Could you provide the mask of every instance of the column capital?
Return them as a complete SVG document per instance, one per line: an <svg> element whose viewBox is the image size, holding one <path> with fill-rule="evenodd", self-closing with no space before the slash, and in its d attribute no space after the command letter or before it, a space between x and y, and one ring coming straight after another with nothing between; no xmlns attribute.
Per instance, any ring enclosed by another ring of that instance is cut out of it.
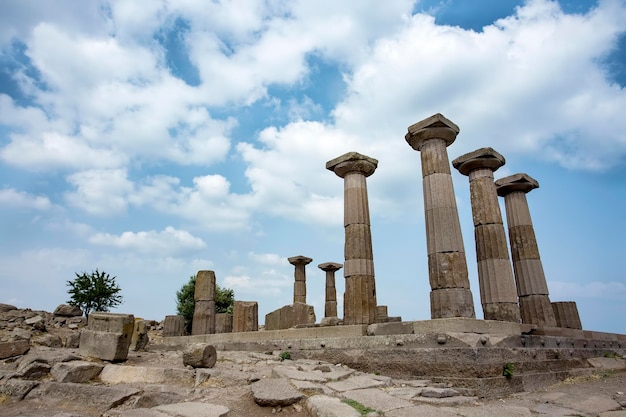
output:
<svg viewBox="0 0 626 417"><path fill-rule="evenodd" d="M441 114L438 113L408 127L408 133L404 136L409 145L415 150L419 151L422 146L427 140L434 139L440 139L444 141L446 145L446 147L451 145L455 140L460 130L458 126Z"/></svg>
<svg viewBox="0 0 626 417"><path fill-rule="evenodd" d="M319 268L324 271L329 272L327 271L333 272L337 271L343 267L343 264L331 262L326 262L328 263L323 263L318 265L318 269Z"/></svg>
<svg viewBox="0 0 626 417"><path fill-rule="evenodd" d="M289 263L295 266L302 265L306 265L310 263L313 259L301 255L288 258Z"/></svg>
<svg viewBox="0 0 626 417"><path fill-rule="evenodd" d="M499 153L490 147L485 147L460 156L452 161L452 166L464 175L469 175L470 172L476 169L485 168L495 171L505 164L505 158Z"/></svg>
<svg viewBox="0 0 626 417"><path fill-rule="evenodd" d="M520 191L527 193L534 189L539 188L539 182L525 173L520 173L502 178L495 181L498 196L503 197L515 191Z"/></svg>
<svg viewBox="0 0 626 417"><path fill-rule="evenodd" d="M331 160L326 163L326 169L335 172L335 174L342 178L349 173L354 172L358 172L367 177L373 174L377 167L378 160L355 152L349 152L332 160Z"/></svg>

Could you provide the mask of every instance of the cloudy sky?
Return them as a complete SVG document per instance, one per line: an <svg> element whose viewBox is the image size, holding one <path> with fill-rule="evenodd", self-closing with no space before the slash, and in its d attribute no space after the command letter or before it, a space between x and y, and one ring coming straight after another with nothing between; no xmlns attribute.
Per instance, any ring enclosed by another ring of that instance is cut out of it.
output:
<svg viewBox="0 0 626 417"><path fill-rule="evenodd" d="M199 269L214 269L219 284L234 289L237 300L258 300L261 324L265 314L293 301L293 268L285 258L301 254L314 259L307 269L308 302L316 307L318 320L323 317L324 275L316 266L327 261L343 262L343 181L325 168L325 162L351 150L379 159L378 170L368 179L378 303L389 306L389 314L408 320L430 319L420 157L403 139L408 126L438 112L458 124L462 132L448 150L450 159L488 145L506 156L507 164L495 173L495 179L522 171L537 179L542 187L527 194L552 301L576 300L585 329L626 333L626 280L623 263L626 246L626 0L481 0L295 1L101 0L91 2L22 0L0 3L0 302L49 311L68 299L66 282L78 272L100 269L116 276L126 302L116 310L155 320L175 312L175 292ZM453 175L477 315L481 316L468 179L454 170ZM339 300L345 288L341 271L336 275Z"/></svg>

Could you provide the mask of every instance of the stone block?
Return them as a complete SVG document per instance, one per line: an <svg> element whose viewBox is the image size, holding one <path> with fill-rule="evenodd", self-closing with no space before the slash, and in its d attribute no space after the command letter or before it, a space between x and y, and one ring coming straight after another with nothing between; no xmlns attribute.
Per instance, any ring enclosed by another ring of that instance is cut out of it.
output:
<svg viewBox="0 0 626 417"><path fill-rule="evenodd" d="M186 366L191 366L194 368L213 368L217 360L217 353L215 347L212 345L204 343L195 343L186 347L183 353L183 364Z"/></svg>
<svg viewBox="0 0 626 417"><path fill-rule="evenodd" d="M388 320L388 307L384 305L380 305L376 307L377 323L386 323Z"/></svg>
<svg viewBox="0 0 626 417"><path fill-rule="evenodd" d="M233 330L233 315L228 313L216 313L216 328L215 333L231 333Z"/></svg>
<svg viewBox="0 0 626 417"><path fill-rule="evenodd" d="M469 289L470 286L468 276L468 272L466 260L464 252L448 252L444 253L435 253L428 255L429 280L432 290L452 288L460 288Z"/></svg>
<svg viewBox="0 0 626 417"><path fill-rule="evenodd" d="M288 379L279 378L281 379L265 379L254 383L250 386L254 400L258 405L274 407L279 406L284 407L295 403L304 398L304 395L298 391L290 384Z"/></svg>
<svg viewBox="0 0 626 417"><path fill-rule="evenodd" d="M169 315L164 318L162 334L165 337L181 336L185 335L185 330L184 317L177 315Z"/></svg>
<svg viewBox="0 0 626 417"><path fill-rule="evenodd" d="M130 314L122 314L102 312L92 312L88 318L88 329L92 331L122 333L131 335L134 328L134 316Z"/></svg>
<svg viewBox="0 0 626 417"><path fill-rule="evenodd" d="M196 300L195 305L192 324L192 335L209 334L215 334L215 301L211 300Z"/></svg>
<svg viewBox="0 0 626 417"><path fill-rule="evenodd" d="M128 355L132 334L132 332L126 334L109 332L94 331L87 329L81 331L79 347L79 353L84 356L91 357L113 362L126 360Z"/></svg>
<svg viewBox="0 0 626 417"><path fill-rule="evenodd" d="M214 271L204 270L200 270L196 275L196 282L195 287L194 298L196 301L201 300L210 300L215 301L216 279Z"/></svg>
<svg viewBox="0 0 626 417"><path fill-rule="evenodd" d="M103 365L97 363L85 361L73 361L69 362L63 362L54 364L49 373L54 377L57 382L66 383L85 383L98 376L104 367Z"/></svg>
<svg viewBox="0 0 626 417"><path fill-rule="evenodd" d="M233 332L245 332L258 331L258 303L255 301L235 301L234 305L233 320Z"/></svg>
<svg viewBox="0 0 626 417"><path fill-rule="evenodd" d="M547 295L529 295L519 297L519 301L521 318L523 323L534 324L539 326L552 327L557 327L553 309L549 299Z"/></svg>
<svg viewBox="0 0 626 417"><path fill-rule="evenodd" d="M291 328L300 325L314 324L316 320L314 309L312 305L301 303L295 303L293 304L287 305L267 314L265 317L265 330L278 330Z"/></svg>
<svg viewBox="0 0 626 417"><path fill-rule="evenodd" d="M107 384L132 384L136 383L149 384L177 384L189 386L193 386L195 379L195 371L186 369L133 366L122 366L109 364L104 367L99 377L101 381Z"/></svg>

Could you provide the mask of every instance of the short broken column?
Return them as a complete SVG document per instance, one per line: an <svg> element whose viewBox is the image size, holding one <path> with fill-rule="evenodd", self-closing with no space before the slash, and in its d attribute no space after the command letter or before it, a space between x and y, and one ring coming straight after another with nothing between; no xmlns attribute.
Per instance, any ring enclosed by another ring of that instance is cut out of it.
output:
<svg viewBox="0 0 626 417"><path fill-rule="evenodd" d="M164 320L163 325L162 336L166 337L181 336L185 336L185 328L184 317L179 315L167 315Z"/></svg>
<svg viewBox="0 0 626 417"><path fill-rule="evenodd" d="M582 326L579 314L577 307L576 302L570 301L563 302L551 302L556 321L557 327L575 329L582 330Z"/></svg>
<svg viewBox="0 0 626 417"><path fill-rule="evenodd" d="M233 330L233 314L227 313L216 313L216 333L231 333Z"/></svg>
<svg viewBox="0 0 626 417"><path fill-rule="evenodd" d="M233 318L233 332L243 332L258 331L258 303L255 301L234 301Z"/></svg>
<svg viewBox="0 0 626 417"><path fill-rule="evenodd" d="M430 286L431 318L475 317L475 313L469 281L464 247L447 151L447 147L454 142L459 131L459 127L439 113L408 127L405 139L413 149L420 152L423 181L424 204Z"/></svg>
<svg viewBox="0 0 626 417"><path fill-rule="evenodd" d="M539 187L538 182L526 174L515 174L495 181L498 195L504 197L512 258L519 300L521 318L523 323L552 327L556 327L556 322L549 296L548 288L540 256L526 196L529 191Z"/></svg>
<svg viewBox="0 0 626 417"><path fill-rule="evenodd" d="M520 314L515 283L506 238L505 232L493 175L496 170L505 164L505 160L503 156L491 148L482 148L463 155L453 160L452 164L460 173L469 177L471 201L473 217L481 301L484 319L506 321L520 323Z"/></svg>
<svg viewBox="0 0 626 417"><path fill-rule="evenodd" d="M216 283L216 279L214 271L202 270L197 273L196 277L194 297L195 301L195 305L192 323L192 335L211 334L215 334L215 322L216 308L215 303Z"/></svg>
<svg viewBox="0 0 626 417"><path fill-rule="evenodd" d="M338 317L336 293L335 272L343 267L341 263L328 262L317 265L320 269L326 272L325 301L325 318L332 317Z"/></svg>
<svg viewBox="0 0 626 417"><path fill-rule="evenodd" d="M301 255L288 258L289 263L295 266L294 275L295 280L294 284L294 288L293 303L302 303L306 304L306 271L305 269L306 265L313 261L312 259Z"/></svg>
<svg viewBox="0 0 626 417"><path fill-rule="evenodd" d="M348 325L357 324L371 324L376 322L376 292L372 244L366 178L374 173L377 167L378 161L374 159L356 152L349 152L326 163L326 168L332 171L338 176L344 179L344 226L345 230L344 263L345 290L344 299L344 324Z"/></svg>

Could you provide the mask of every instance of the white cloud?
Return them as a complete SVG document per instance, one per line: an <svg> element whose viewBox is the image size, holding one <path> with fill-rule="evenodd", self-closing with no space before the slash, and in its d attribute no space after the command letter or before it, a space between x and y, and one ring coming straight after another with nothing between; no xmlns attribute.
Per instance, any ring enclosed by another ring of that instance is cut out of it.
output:
<svg viewBox="0 0 626 417"><path fill-rule="evenodd" d="M93 244L116 247L122 249L127 249L139 252L146 253L174 254L189 251L196 251L206 248L206 243L200 238L196 237L184 230L178 230L173 227L169 226L159 232L153 230L149 231L132 232L130 231L124 232L120 235L114 235L107 233L99 233L92 236L89 240Z"/></svg>
<svg viewBox="0 0 626 417"><path fill-rule="evenodd" d="M42 210L46 210L50 209L52 205L49 199L44 196L37 196L10 188L0 189L0 204L4 206Z"/></svg>
<svg viewBox="0 0 626 417"><path fill-rule="evenodd" d="M74 186L77 190L66 193L65 197L68 203L85 211L91 214L98 215L110 215L125 212L128 205L127 199L133 188L133 184L127 178L125 170L119 169L113 170L91 170L79 172L71 175L67 177L68 182Z"/></svg>

